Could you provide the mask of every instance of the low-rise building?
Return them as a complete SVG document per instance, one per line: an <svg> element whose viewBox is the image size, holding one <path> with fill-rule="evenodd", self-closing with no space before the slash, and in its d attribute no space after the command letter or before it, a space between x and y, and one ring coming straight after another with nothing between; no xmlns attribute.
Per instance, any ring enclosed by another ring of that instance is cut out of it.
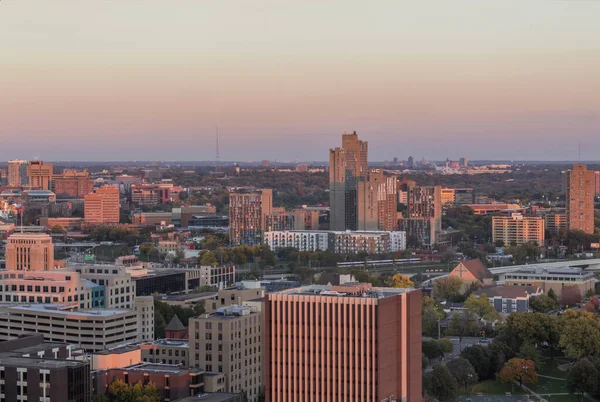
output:
<svg viewBox="0 0 600 402"><path fill-rule="evenodd" d="M478 258L473 260L468 260L460 262L450 273L448 276L460 278L464 282L466 287L475 282L481 285L491 285L493 282L493 275L483 264Z"/></svg>
<svg viewBox="0 0 600 402"><path fill-rule="evenodd" d="M175 339L161 339L147 343L143 343L140 345L141 351L141 357L143 362L169 364L171 364L183 367L189 367L189 346L187 340Z"/></svg>
<svg viewBox="0 0 600 402"><path fill-rule="evenodd" d="M52 344L44 343L44 337L34 335L0 342L0 401L40 401L47 402L80 401L85 402L90 401L90 366L87 361L70 360L70 348L65 344Z"/></svg>
<svg viewBox="0 0 600 402"><path fill-rule="evenodd" d="M504 276L504 284L511 285L538 287L547 294L551 288L559 297L562 293L562 290L566 287L577 286L582 296L591 290L595 290L595 276L593 272L587 271L580 268L570 267L548 268L541 266L532 266L522 268L518 271L506 273Z"/></svg>
<svg viewBox="0 0 600 402"><path fill-rule="evenodd" d="M290 230L288 231L273 231L264 233L264 242L273 250L278 250L284 248L292 248L302 251L324 251L328 250L338 254L355 254L360 252L364 252L372 254L379 254L398 251L406 249L406 232L396 231L389 232L385 231L301 231Z"/></svg>
<svg viewBox="0 0 600 402"><path fill-rule="evenodd" d="M526 312L530 311L530 299L543 293L539 287L527 286L503 285L505 286L495 286L483 288L473 292L474 296L479 297L485 294L497 312L509 314L515 312Z"/></svg>
<svg viewBox="0 0 600 402"><path fill-rule="evenodd" d="M172 224L172 213L168 212L146 212L142 213L134 214L132 218L132 223L137 225L158 226L167 226Z"/></svg>
<svg viewBox="0 0 600 402"><path fill-rule="evenodd" d="M110 383L116 379L122 380L128 384L135 384L139 382L143 384L154 383L159 391L161 400L166 402L173 401L192 395L197 395L201 393L204 385L203 380L204 373L198 370L185 368L175 365L142 362L142 363L132 365L124 367L92 372L91 378L94 394L106 394Z"/></svg>

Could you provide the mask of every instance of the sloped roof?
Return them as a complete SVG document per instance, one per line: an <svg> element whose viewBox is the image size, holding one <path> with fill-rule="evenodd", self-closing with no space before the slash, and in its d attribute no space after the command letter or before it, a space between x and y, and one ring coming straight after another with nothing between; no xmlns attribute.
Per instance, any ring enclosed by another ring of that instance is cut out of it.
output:
<svg viewBox="0 0 600 402"><path fill-rule="evenodd" d="M473 294L478 296L484 294L491 298L497 296L505 298L510 298L525 297L532 294L536 294L540 291L536 287L528 286L506 285L501 286L496 286L484 288L478 290Z"/></svg>
<svg viewBox="0 0 600 402"><path fill-rule="evenodd" d="M165 331L181 331L186 329L186 328L182 323L176 314L174 314L173 317L165 329Z"/></svg>
<svg viewBox="0 0 600 402"><path fill-rule="evenodd" d="M479 259L475 259L471 260L468 260L461 263L474 277L481 281L484 279L493 278L493 274L487 269Z"/></svg>

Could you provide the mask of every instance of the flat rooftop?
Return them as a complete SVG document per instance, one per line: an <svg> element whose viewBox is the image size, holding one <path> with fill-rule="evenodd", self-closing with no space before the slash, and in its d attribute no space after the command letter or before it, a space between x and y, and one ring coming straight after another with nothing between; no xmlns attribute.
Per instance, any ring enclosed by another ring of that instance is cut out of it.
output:
<svg viewBox="0 0 600 402"><path fill-rule="evenodd" d="M72 360L46 359L42 358L22 357L12 355L9 353L0 354L0 365L5 366L15 366L42 369L53 369L60 368L77 367L85 364L84 362Z"/></svg>
<svg viewBox="0 0 600 402"><path fill-rule="evenodd" d="M177 374L192 371L196 371L198 370L182 368L177 365L166 364L154 363L141 363L138 364L122 368L123 371L135 371L150 372L172 374Z"/></svg>
<svg viewBox="0 0 600 402"><path fill-rule="evenodd" d="M178 402L228 402L233 400L236 398L240 398L240 394L224 393L204 393L195 396L191 396L183 398L178 400Z"/></svg>
<svg viewBox="0 0 600 402"><path fill-rule="evenodd" d="M99 355L103 355L120 354L127 353L141 348L137 345L122 345L111 349L101 350L103 351L96 352L93 354Z"/></svg>
<svg viewBox="0 0 600 402"><path fill-rule="evenodd" d="M94 309L74 311L67 309L72 307L72 305L56 304L5 304L0 304L0 307L7 308L11 310L24 310L34 312L43 312L82 317L90 317L119 315L131 312L134 310L122 309Z"/></svg>
<svg viewBox="0 0 600 402"><path fill-rule="evenodd" d="M158 295L154 296L154 299L160 301L182 301L191 300L199 298L209 298L215 296L218 292L202 292L200 293L177 294L173 295Z"/></svg>
<svg viewBox="0 0 600 402"><path fill-rule="evenodd" d="M413 288L389 288L371 287L370 284L358 283L348 283L337 286L333 285L310 285L297 288L287 289L272 293L275 294L297 295L318 296L351 297L368 298L375 298L379 299L407 293L414 290Z"/></svg>
<svg viewBox="0 0 600 402"><path fill-rule="evenodd" d="M152 342L147 343L147 344L151 344L159 346L170 347L175 347L188 348L189 344L187 340L167 339L159 339Z"/></svg>
<svg viewBox="0 0 600 402"><path fill-rule="evenodd" d="M575 267L566 266L562 267L553 267L535 266L528 267L524 267L516 271L512 272L512 274L528 274L551 275L576 276L594 276L594 273L590 271L587 271L581 268Z"/></svg>

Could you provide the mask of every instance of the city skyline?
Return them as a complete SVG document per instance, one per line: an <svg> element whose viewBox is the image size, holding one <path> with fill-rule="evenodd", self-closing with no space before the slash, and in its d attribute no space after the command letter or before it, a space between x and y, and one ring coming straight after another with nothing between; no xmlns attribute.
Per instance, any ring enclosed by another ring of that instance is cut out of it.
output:
<svg viewBox="0 0 600 402"><path fill-rule="evenodd" d="M600 81L595 73L600 65L600 33L596 21L600 3L583 1L477 2L466 0L434 6L404 2L263 2L178 2L177 7L164 2L89 4L66 0L51 3L38 1L34 15L27 4L3 1L0 7L0 50L3 54L0 108L0 161L16 158L54 160L214 160L216 125L221 133L221 160L327 160L327 151L342 133L356 131L371 144L371 160L413 157L439 160L467 155L475 159L578 160L577 141L581 141L581 160L595 159L594 149L600 145Z"/></svg>

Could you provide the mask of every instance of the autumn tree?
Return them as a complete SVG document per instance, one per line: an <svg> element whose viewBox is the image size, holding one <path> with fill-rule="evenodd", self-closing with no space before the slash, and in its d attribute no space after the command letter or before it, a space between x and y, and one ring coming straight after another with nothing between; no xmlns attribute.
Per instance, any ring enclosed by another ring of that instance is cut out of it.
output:
<svg viewBox="0 0 600 402"><path fill-rule="evenodd" d="M474 368L468 360L462 357L457 358L453 359L446 364L450 372L457 381L458 385L463 387L466 392L471 385L475 384L478 380L478 376Z"/></svg>
<svg viewBox="0 0 600 402"><path fill-rule="evenodd" d="M588 312L595 313L600 309L600 301L597 296L593 296L586 304L585 303L584 310Z"/></svg>
<svg viewBox="0 0 600 402"><path fill-rule="evenodd" d="M409 277L398 273L398 274L393 275L388 281L385 282L391 287L396 288L410 288L414 286L414 283L411 281Z"/></svg>
<svg viewBox="0 0 600 402"><path fill-rule="evenodd" d="M535 364L533 361L520 358L513 358L508 361L500 371L497 376L500 381L504 383L510 382L511 384L515 381L519 381L520 386L530 383L537 383L538 379Z"/></svg>
<svg viewBox="0 0 600 402"><path fill-rule="evenodd" d="M591 313L583 311L576 312L569 309L562 317L562 329L559 342L564 351L566 356L575 359L580 359L583 357L600 355L600 326L596 317Z"/></svg>
<svg viewBox="0 0 600 402"><path fill-rule="evenodd" d="M451 299L460 296L463 286L463 282L460 278L453 276L448 276L434 281L433 294L434 292L435 297L445 299Z"/></svg>
<svg viewBox="0 0 600 402"><path fill-rule="evenodd" d="M472 314L478 316L480 320L495 321L499 316L499 315L492 304L488 298L486 294L482 294L478 297L473 295L469 296L465 302L464 307Z"/></svg>
<svg viewBox="0 0 600 402"><path fill-rule="evenodd" d="M575 285L571 286L565 286L562 290L560 298L560 304L564 306L573 306L577 304L582 302L583 298L580 290L578 286Z"/></svg>
<svg viewBox="0 0 600 402"><path fill-rule="evenodd" d="M597 384L599 376L598 371L594 364L585 358L576 363L569 371L567 377L567 388L570 393L579 393L583 402L583 393L593 393L597 392L598 388Z"/></svg>
<svg viewBox="0 0 600 402"><path fill-rule="evenodd" d="M458 392L458 384L456 379L452 375L446 365L440 363L436 364L431 372L425 374L423 381L425 390L441 402L453 400Z"/></svg>
<svg viewBox="0 0 600 402"><path fill-rule="evenodd" d="M214 252L210 251L205 251L202 255L200 259L200 265L205 266L213 266L217 264L217 260L215 255Z"/></svg>

